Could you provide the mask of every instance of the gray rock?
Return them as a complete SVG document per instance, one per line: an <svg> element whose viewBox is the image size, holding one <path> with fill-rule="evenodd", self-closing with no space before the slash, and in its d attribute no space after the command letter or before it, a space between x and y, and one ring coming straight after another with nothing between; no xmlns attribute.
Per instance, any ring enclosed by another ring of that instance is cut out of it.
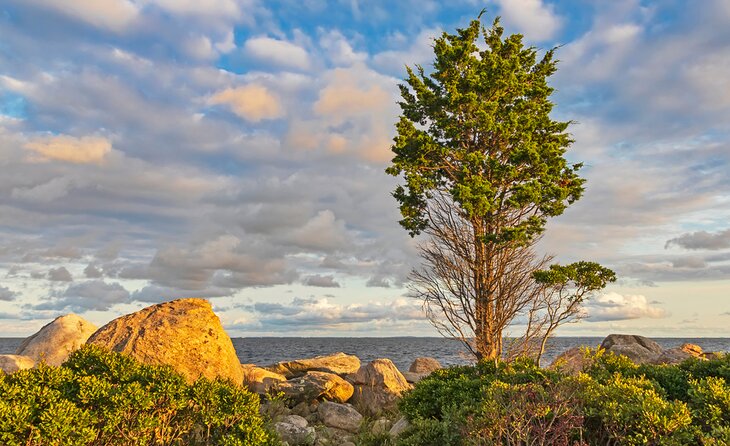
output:
<svg viewBox="0 0 730 446"><path fill-rule="evenodd" d="M611 334L602 342L601 347L612 353L619 355L625 355L634 362L638 364L648 363L656 360L663 350L659 344L648 338L636 335Z"/></svg>
<svg viewBox="0 0 730 446"><path fill-rule="evenodd" d="M301 428L305 428L308 426L308 422L305 418L298 415L293 414L291 415L287 415L283 417L278 421L285 423L291 424Z"/></svg>
<svg viewBox="0 0 730 446"><path fill-rule="evenodd" d="M582 371L584 371L588 365L588 361L585 357L582 347L574 347L557 356L554 360L547 368L557 370L570 375L575 375Z"/></svg>
<svg viewBox="0 0 730 446"><path fill-rule="evenodd" d="M392 437L396 438L402 434L406 430L410 427L410 424L406 418L402 417L396 422L390 430L389 433Z"/></svg>
<svg viewBox="0 0 730 446"><path fill-rule="evenodd" d="M0 370L6 374L10 374L20 370L29 369L35 367L35 361L31 358L27 356L17 355L0 355Z"/></svg>
<svg viewBox="0 0 730 446"><path fill-rule="evenodd" d="M80 348L97 329L95 325L74 314L69 314L58 317L43 327L37 332L24 340L16 351L16 355L28 356L36 362L43 361L50 366L60 366L72 352Z"/></svg>
<svg viewBox="0 0 730 446"><path fill-rule="evenodd" d="M391 426L391 421L385 418L380 418L374 422L370 428L370 431L374 434L379 435L388 432Z"/></svg>
<svg viewBox="0 0 730 446"><path fill-rule="evenodd" d="M658 357L651 361L651 363L656 364L678 364L688 359L696 357L685 351L680 347L676 347L670 349L664 350Z"/></svg>
<svg viewBox="0 0 730 446"><path fill-rule="evenodd" d="M284 422L275 422L274 428L282 440L292 446L307 445L313 444L315 439L315 429L309 426L301 427L295 424Z"/></svg>
<svg viewBox="0 0 730 446"><path fill-rule="evenodd" d="M424 378L430 375L430 373L416 373L407 371L405 372L401 372L401 373L409 384L414 384L418 382Z"/></svg>
<svg viewBox="0 0 730 446"><path fill-rule="evenodd" d="M351 405L329 402L325 401L320 404L318 410L318 414L324 425L333 428L341 429L352 433L357 432L363 419L362 415L354 409Z"/></svg>

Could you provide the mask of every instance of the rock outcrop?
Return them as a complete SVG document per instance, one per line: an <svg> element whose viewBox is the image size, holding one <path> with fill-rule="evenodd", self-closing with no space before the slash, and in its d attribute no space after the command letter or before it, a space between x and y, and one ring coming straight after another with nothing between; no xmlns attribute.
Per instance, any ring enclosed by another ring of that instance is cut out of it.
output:
<svg viewBox="0 0 730 446"><path fill-rule="evenodd" d="M619 355L625 355L635 363L640 364L652 362L656 360L663 351L662 347L654 341L646 337L635 335L611 334L601 343L601 347L612 353Z"/></svg>
<svg viewBox="0 0 730 446"><path fill-rule="evenodd" d="M242 364L243 378L243 385L247 387L252 392L260 394L266 394L272 387L276 387L280 383L286 381L286 378L282 375L275 373L263 368L250 364Z"/></svg>
<svg viewBox="0 0 730 446"><path fill-rule="evenodd" d="M354 390L353 385L336 374L316 371L311 371L300 377L289 380L278 384L278 389L295 402L309 402L320 399L342 403L347 401L352 397Z"/></svg>
<svg viewBox="0 0 730 446"><path fill-rule="evenodd" d="M27 356L17 355L0 355L0 371L1 371L7 374L13 373L20 370L29 369L35 367L35 361L31 358Z"/></svg>
<svg viewBox="0 0 730 446"><path fill-rule="evenodd" d="M358 357L340 352L331 355L319 356L313 358L282 362L266 367L265 368L273 372L283 375L288 379L301 376L311 371L315 371L331 373L343 375L357 372L361 365Z"/></svg>
<svg viewBox="0 0 730 446"><path fill-rule="evenodd" d="M209 302L203 299L190 298L171 301L151 306L134 313L117 318L104 326L92 335L87 342L129 355L144 363L158 365L170 365L191 382L201 376L211 379L218 377L228 379L237 384L241 384L243 380L243 371L230 338L224 331L219 319L214 313Z"/></svg>
<svg viewBox="0 0 730 446"><path fill-rule="evenodd" d="M70 353L80 348L97 329L95 325L75 314L69 314L58 317L43 327L37 332L24 340L16 351L16 355L28 356L36 362L42 361L51 366L59 366L66 360Z"/></svg>
<svg viewBox="0 0 730 446"><path fill-rule="evenodd" d="M390 359L377 359L362 367L357 372L347 378L356 386L351 402L355 405L363 408L367 415L376 415L382 411L394 408L403 391L410 389L410 385Z"/></svg>

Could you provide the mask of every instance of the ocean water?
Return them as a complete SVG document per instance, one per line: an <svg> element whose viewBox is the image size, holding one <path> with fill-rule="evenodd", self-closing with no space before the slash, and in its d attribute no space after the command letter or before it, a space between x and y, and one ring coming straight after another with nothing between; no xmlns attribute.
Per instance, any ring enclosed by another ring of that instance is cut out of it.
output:
<svg viewBox="0 0 730 446"><path fill-rule="evenodd" d="M460 342L437 337L344 338L322 337L251 337L247 338L232 338L233 344L242 363L251 363L259 365L267 365L282 361L306 358L338 352L343 352L357 356L365 363L377 358L390 358L400 370L407 370L413 360L418 357L429 356L438 359L443 366L469 364L470 360ZM730 338L652 338L665 348L675 347L687 342L699 345L706 351L730 352ZM576 346L599 346L603 337L557 337L550 340L544 363L549 364L559 353ZM0 338L0 354L13 354L24 338Z"/></svg>

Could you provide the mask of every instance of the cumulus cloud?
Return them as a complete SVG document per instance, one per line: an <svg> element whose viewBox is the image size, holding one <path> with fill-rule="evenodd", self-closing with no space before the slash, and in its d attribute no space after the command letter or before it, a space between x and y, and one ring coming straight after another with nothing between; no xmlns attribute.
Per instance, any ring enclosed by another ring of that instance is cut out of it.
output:
<svg viewBox="0 0 730 446"><path fill-rule="evenodd" d="M243 49L250 56L261 61L278 66L304 70L308 69L310 65L309 53L303 48L293 43L268 37L254 37L247 40L244 44Z"/></svg>
<svg viewBox="0 0 730 446"><path fill-rule="evenodd" d="M93 280L72 285L67 288L62 294L34 307L36 310L68 310L78 312L83 312L91 310L101 311L108 310L117 304L129 302L129 293L124 287L117 283L107 283L101 280Z"/></svg>
<svg viewBox="0 0 730 446"><path fill-rule="evenodd" d="M0 301L10 301L14 300L18 293L6 287L0 286Z"/></svg>
<svg viewBox="0 0 730 446"><path fill-rule="evenodd" d="M44 161L54 160L80 164L86 164L93 163L98 164L104 161L105 157L111 152L112 148L111 142L107 138L92 136L85 136L79 138L67 135L59 135L38 138L29 142L25 146L26 149L34 152L33 160Z"/></svg>
<svg viewBox="0 0 730 446"><path fill-rule="evenodd" d="M586 307L589 322L628 320L644 318L658 319L670 316L664 309L651 306L646 297L642 295L624 295L616 293L608 293L591 300Z"/></svg>
<svg viewBox="0 0 730 446"><path fill-rule="evenodd" d="M29 2L84 22L93 26L119 32L124 30L136 19L139 14L139 8L135 2L127 0L74 0L70 1L64 0L27 0Z"/></svg>
<svg viewBox="0 0 730 446"><path fill-rule="evenodd" d="M240 117L253 122L258 122L265 119L275 119L284 116L284 110L279 99L268 89L262 85L252 84L248 85L234 88L229 88L215 93L209 100L209 104L223 104L228 105L233 112Z"/></svg>
<svg viewBox="0 0 730 446"><path fill-rule="evenodd" d="M100 278L103 276L103 272L94 265L90 264L83 270L85 277L90 278Z"/></svg>
<svg viewBox="0 0 730 446"><path fill-rule="evenodd" d="M356 52L352 47L349 41L338 30L332 30L321 33L319 41L320 47L324 50L326 57L330 58L335 65L340 66L349 66L357 63L361 63L366 61L368 57L367 53L361 52Z"/></svg>
<svg viewBox="0 0 730 446"><path fill-rule="evenodd" d="M62 267L54 268L50 269L47 274L48 280L52 281L65 282L70 282L74 280L71 274L65 267L61 266Z"/></svg>
<svg viewBox="0 0 730 446"><path fill-rule="evenodd" d="M546 5L540 0L497 0L500 6L500 13L506 23L513 26L520 32L527 35L528 39L539 41L550 39L559 31L562 25L562 20L554 11L553 5Z"/></svg>
<svg viewBox="0 0 730 446"><path fill-rule="evenodd" d="M399 299L387 302L374 301L366 303L344 304L332 302L326 298L312 298L308 299L294 298L288 303L257 303L248 309L253 310L255 316L249 319L256 321L248 326L238 326L234 328L265 331L287 331L295 327L299 330L313 330L327 328L342 328L370 323L404 321L422 321L426 319L419 304L411 300Z"/></svg>
<svg viewBox="0 0 730 446"><path fill-rule="evenodd" d="M699 231L690 233L686 233L666 241L665 248L669 248L675 246L689 250L720 250L730 248L730 229L726 229L718 232Z"/></svg>
<svg viewBox="0 0 730 446"><path fill-rule="evenodd" d="M316 287L335 288L339 288L340 284L337 282L333 276L323 275L312 275L304 278L303 283L306 285Z"/></svg>

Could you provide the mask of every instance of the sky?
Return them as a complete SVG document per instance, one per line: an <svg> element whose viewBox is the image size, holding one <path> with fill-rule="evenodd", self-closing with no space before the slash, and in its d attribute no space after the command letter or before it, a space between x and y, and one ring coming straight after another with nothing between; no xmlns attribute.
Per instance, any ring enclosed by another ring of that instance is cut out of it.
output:
<svg viewBox="0 0 730 446"><path fill-rule="evenodd" d="M617 332L659 336L730 336L730 0L677 1L495 0L476 1L172 0L4 0L0 2L0 336L27 336L58 315L74 312L100 326L118 316L152 304L181 297L208 297L231 336L435 336L417 301L407 296L407 275L419 262L415 241L400 226L397 205L390 193L400 180L385 175L398 113L398 87L407 66L431 64L433 38L467 25L484 7L486 23L499 14L508 33L520 33L540 51L558 46L559 69L552 79L555 119L570 120L574 143L565 156L584 165L585 197L549 223L538 249L562 262L592 260L614 269L620 279L587 302L585 320L563 327L558 334L603 336Z"/></svg>

